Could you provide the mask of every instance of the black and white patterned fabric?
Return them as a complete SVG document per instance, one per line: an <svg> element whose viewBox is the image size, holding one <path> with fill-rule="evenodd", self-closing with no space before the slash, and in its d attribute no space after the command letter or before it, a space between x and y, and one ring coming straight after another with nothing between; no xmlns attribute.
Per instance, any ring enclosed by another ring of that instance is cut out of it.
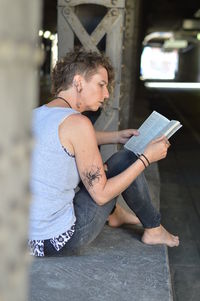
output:
<svg viewBox="0 0 200 301"><path fill-rule="evenodd" d="M54 247L57 251L61 250L61 249L70 239L74 233L75 231L75 223L69 230L62 234L56 237L54 237L49 240L50 242ZM30 254L34 256L41 257L45 256L44 251L44 240L29 240L28 243Z"/></svg>

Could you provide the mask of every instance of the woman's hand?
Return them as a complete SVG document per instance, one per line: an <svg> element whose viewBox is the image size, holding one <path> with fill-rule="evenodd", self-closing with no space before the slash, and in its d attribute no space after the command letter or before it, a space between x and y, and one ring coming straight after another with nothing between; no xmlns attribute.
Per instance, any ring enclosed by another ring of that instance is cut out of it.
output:
<svg viewBox="0 0 200 301"><path fill-rule="evenodd" d="M151 141L147 146L144 151L144 155L147 157L150 162L151 163L162 159L166 157L168 149L170 145L170 144L167 138L164 135L160 137Z"/></svg>
<svg viewBox="0 0 200 301"><path fill-rule="evenodd" d="M117 141L118 139L117 143L125 144L132 136L137 136L139 135L139 131L135 129L128 129L124 130L118 131L118 137Z"/></svg>

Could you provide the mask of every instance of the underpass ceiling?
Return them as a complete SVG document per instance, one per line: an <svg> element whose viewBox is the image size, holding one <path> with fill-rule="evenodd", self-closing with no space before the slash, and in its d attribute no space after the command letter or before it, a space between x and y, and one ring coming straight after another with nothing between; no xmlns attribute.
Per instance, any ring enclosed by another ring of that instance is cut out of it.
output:
<svg viewBox="0 0 200 301"><path fill-rule="evenodd" d="M186 0L188 1L182 0L143 0L143 6L144 14L146 22L145 26L147 32L160 31L172 31L181 29L183 20L186 19L196 19L194 16L195 12L200 8L200 0Z"/></svg>
<svg viewBox="0 0 200 301"><path fill-rule="evenodd" d="M194 15L197 10L200 9L200 0L140 0L136 1L142 1L142 6L143 24L144 28L147 33L154 31L170 31L177 30L181 29L183 19L188 19L195 18ZM43 30L49 30L54 33L56 32L57 24L57 0L44 0L43 13Z"/></svg>

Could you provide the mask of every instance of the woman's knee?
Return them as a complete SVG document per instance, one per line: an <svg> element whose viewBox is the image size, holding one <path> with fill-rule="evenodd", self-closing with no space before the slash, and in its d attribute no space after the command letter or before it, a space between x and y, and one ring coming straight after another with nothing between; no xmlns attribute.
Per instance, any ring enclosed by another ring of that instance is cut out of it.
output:
<svg viewBox="0 0 200 301"><path fill-rule="evenodd" d="M126 149L122 149L114 154L107 160L105 164L106 168L105 171L108 177L112 177L118 174L126 169L137 160L137 156L132 152Z"/></svg>
<svg viewBox="0 0 200 301"><path fill-rule="evenodd" d="M76 194L74 200L74 206L75 214L77 222L77 227L80 228L84 227L90 224L93 220L97 219L106 220L115 205L116 201L115 199L112 200L102 206L98 205L92 198L88 192L85 188L86 187L82 187Z"/></svg>

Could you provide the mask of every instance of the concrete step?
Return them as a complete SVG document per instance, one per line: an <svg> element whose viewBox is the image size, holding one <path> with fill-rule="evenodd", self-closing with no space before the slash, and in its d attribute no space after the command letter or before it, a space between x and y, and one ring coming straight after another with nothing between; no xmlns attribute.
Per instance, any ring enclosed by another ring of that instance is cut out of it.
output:
<svg viewBox="0 0 200 301"><path fill-rule="evenodd" d="M117 301L172 301L172 291L168 260L168 252L166 247L161 245L153 246L144 245L141 241L141 236L143 232L142 227L128 225L117 229L105 226L100 236L88 247L84 250L80 256L76 256L57 258L38 258L33 261L30 271L30 293L29 300L34 301L95 301L108 301L112 300ZM159 174L157 165L155 164L146 170L146 174L152 198L156 207L159 208Z"/></svg>
<svg viewBox="0 0 200 301"><path fill-rule="evenodd" d="M77 301L108 301L112 300L117 301L157 301L167 301L172 300L172 296L171 283L169 269L167 248L161 245L153 246L144 245L140 240L142 232L142 228L132 226L128 226L116 229L105 226L102 233L90 247L86 248L81 255L68 257L54 258L38 258L33 261L30 271L30 295L29 300L34 301L64 301L68 300Z"/></svg>

